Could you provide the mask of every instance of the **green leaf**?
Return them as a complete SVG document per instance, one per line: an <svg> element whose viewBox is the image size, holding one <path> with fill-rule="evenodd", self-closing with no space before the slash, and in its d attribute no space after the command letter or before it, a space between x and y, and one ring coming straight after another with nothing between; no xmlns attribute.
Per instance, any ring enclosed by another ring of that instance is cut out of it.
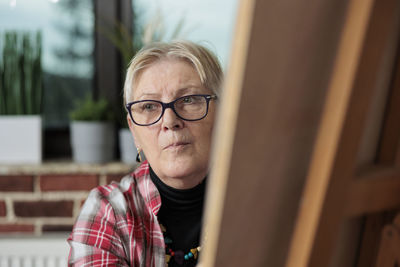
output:
<svg viewBox="0 0 400 267"><path fill-rule="evenodd" d="M109 121L113 120L114 116L110 105L106 99L100 99L96 101L92 99L88 94L85 99L76 102L76 109L70 112L70 119L80 121Z"/></svg>
<svg viewBox="0 0 400 267"><path fill-rule="evenodd" d="M41 51L42 41L40 31L35 32L5 31L0 37L1 47L3 47L0 60L2 63L0 70L0 114L39 114L42 110L43 89L42 78L41 55Z"/></svg>

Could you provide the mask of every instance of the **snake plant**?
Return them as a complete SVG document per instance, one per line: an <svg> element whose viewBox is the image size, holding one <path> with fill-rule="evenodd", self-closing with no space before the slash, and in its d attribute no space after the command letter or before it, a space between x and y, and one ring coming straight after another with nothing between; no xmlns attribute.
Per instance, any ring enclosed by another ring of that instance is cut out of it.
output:
<svg viewBox="0 0 400 267"><path fill-rule="evenodd" d="M2 49L2 53L0 56L0 115L20 115L41 114L42 110L43 92L41 57L42 49L42 37L39 31L34 33L13 31L2 32L0 41Z"/></svg>

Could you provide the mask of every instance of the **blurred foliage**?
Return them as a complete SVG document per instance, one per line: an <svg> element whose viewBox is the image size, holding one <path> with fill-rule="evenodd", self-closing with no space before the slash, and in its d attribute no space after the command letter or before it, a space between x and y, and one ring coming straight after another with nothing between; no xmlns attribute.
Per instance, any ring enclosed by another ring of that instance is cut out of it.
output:
<svg viewBox="0 0 400 267"><path fill-rule="evenodd" d="M45 127L54 129L67 128L70 118L70 111L74 109L77 99L84 99L87 94L93 92L94 54L94 1L90 0L63 0L52 6L55 16L51 16L52 20L50 25L58 33L55 37L58 42L53 42L51 49L51 57L57 64L51 68L48 68L44 74L44 88L45 92L44 99L43 111L45 118Z"/></svg>
<svg viewBox="0 0 400 267"><path fill-rule="evenodd" d="M77 71L76 66L80 64L91 65L90 63L93 59L93 53L94 49L90 49L90 46L95 46L92 44L94 38L92 29L94 21L93 13L94 13L92 0L64 0L58 2L55 8L59 9L59 13L64 14L51 24L56 28L58 33L63 37L64 41L58 44L57 47L52 48L54 54L63 64L58 68L64 69L64 73L68 72L70 75L81 76ZM91 20L91 24L87 22Z"/></svg>
<svg viewBox="0 0 400 267"><path fill-rule="evenodd" d="M41 114L43 97L42 66L41 60L42 50L42 38L40 30L34 33L30 32L6 31L1 36L1 47L3 47L0 68L0 114L9 115L18 115Z"/></svg>
<svg viewBox="0 0 400 267"><path fill-rule="evenodd" d="M43 113L45 118L46 128L61 128L66 127L69 123L69 112L75 108L75 103L76 99L84 99L91 87L93 82L90 76L86 78L68 75L61 75L53 73L44 72L43 76L44 84L44 88Z"/></svg>
<svg viewBox="0 0 400 267"><path fill-rule="evenodd" d="M183 38L187 33L184 28L185 22L183 16L178 22L169 34L165 25L165 19L162 14L160 9L157 9L155 15L147 22L143 22L141 18L137 15L141 11L137 11L133 14L134 26L133 33L121 22L117 20L112 23L106 23L106 20L103 21L103 27L99 27L99 32L103 34L117 48L121 55L123 60L124 68L126 68L134 55L145 45L153 42L168 41L178 38Z"/></svg>
<svg viewBox="0 0 400 267"><path fill-rule="evenodd" d="M76 102L76 108L70 114L71 120L80 121L110 121L114 119L113 112L112 114L110 105L106 99L93 100L88 94L85 99Z"/></svg>

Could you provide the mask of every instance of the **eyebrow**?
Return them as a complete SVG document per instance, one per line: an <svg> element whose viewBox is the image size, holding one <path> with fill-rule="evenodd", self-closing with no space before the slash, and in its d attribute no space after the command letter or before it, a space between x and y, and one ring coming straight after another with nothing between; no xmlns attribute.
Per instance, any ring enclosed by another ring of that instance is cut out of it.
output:
<svg viewBox="0 0 400 267"><path fill-rule="evenodd" d="M195 89L199 87L196 86L190 85L189 86L178 89L177 89L176 93L178 94L176 95L181 95L187 92L187 91L191 91L191 89Z"/></svg>
<svg viewBox="0 0 400 267"><path fill-rule="evenodd" d="M177 89L175 93L175 97L178 97L184 95L185 93L194 89L194 90L200 88L199 86L192 85L188 85L188 86ZM142 93L138 98L138 99L151 98L155 98L160 96L160 93Z"/></svg>
<svg viewBox="0 0 400 267"><path fill-rule="evenodd" d="M138 97L140 99L144 97L156 97L160 95L157 93L145 93L141 95Z"/></svg>

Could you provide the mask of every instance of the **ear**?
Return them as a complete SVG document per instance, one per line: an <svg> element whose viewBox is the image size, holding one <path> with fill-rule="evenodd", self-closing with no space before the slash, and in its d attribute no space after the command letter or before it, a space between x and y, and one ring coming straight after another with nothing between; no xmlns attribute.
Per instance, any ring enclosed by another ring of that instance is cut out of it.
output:
<svg viewBox="0 0 400 267"><path fill-rule="evenodd" d="M130 131L134 139L135 144L137 149L141 148L140 142L139 141L135 133L135 125L132 121L128 113L127 115L127 120Z"/></svg>

